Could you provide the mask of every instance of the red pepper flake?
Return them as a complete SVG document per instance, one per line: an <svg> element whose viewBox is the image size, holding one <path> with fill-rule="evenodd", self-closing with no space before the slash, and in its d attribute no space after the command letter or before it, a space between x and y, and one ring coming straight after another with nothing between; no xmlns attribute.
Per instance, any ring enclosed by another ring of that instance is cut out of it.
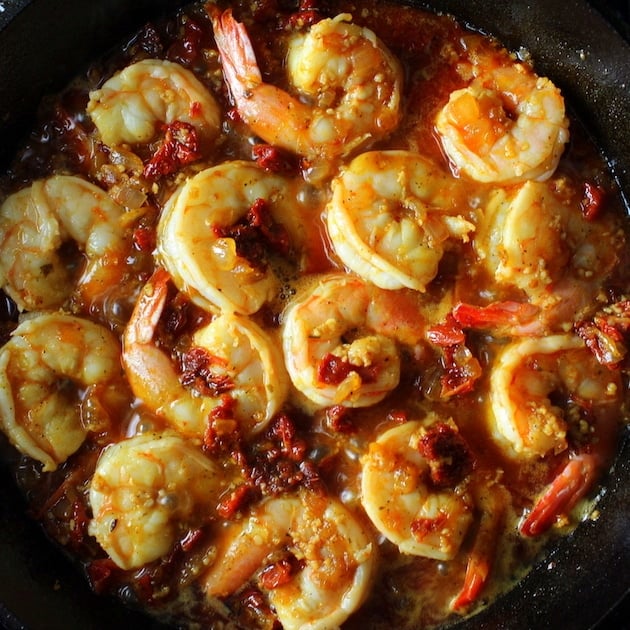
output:
<svg viewBox="0 0 630 630"><path fill-rule="evenodd" d="M176 121L168 125L164 125L164 137L154 154L144 168L143 173L144 177L150 180L156 180L177 171L182 167L201 158L200 145L197 130L191 124L180 121Z"/></svg>
<svg viewBox="0 0 630 630"><path fill-rule="evenodd" d="M583 197L580 203L582 213L585 219L589 221L596 219L600 213L605 199L605 192L603 188L595 184L589 182L585 182L584 187Z"/></svg>

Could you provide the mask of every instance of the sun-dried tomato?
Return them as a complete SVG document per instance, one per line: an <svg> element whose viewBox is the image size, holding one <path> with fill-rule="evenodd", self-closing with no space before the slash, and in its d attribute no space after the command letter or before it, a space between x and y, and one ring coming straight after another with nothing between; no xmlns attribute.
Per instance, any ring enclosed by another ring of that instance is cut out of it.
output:
<svg viewBox="0 0 630 630"><path fill-rule="evenodd" d="M444 373L441 378L441 397L446 398L467 393L473 390L476 382L482 375L482 369L479 362L464 344L444 347L442 361L444 369Z"/></svg>
<svg viewBox="0 0 630 630"><path fill-rule="evenodd" d="M237 254L246 259L253 266L263 271L267 266L268 253L271 251L283 256L287 255L290 250L290 241L288 233L282 224L276 222L273 218L268 201L259 198L252 205L242 220L229 227L214 226L214 232L218 238L232 238L235 242Z"/></svg>
<svg viewBox="0 0 630 630"><path fill-rule="evenodd" d="M255 488L251 485L247 483L243 483L230 492L227 496L223 497L217 507L217 512L220 517L226 519L232 518L240 511L256 499L258 494Z"/></svg>
<svg viewBox="0 0 630 630"><path fill-rule="evenodd" d="M192 124L181 121L176 121L168 125L163 125L164 136L157 149L145 166L143 172L144 177L150 180L155 180L178 171L184 166L201 158L200 142L197 131Z"/></svg>
<svg viewBox="0 0 630 630"><path fill-rule="evenodd" d="M350 409L341 405L334 405L327 408L325 414L327 426L335 432L345 434L351 434L356 433L357 429L349 414Z"/></svg>
<svg viewBox="0 0 630 630"><path fill-rule="evenodd" d="M301 566L298 560L292 554L265 567L260 574L260 585L266 590L271 590L287 584L291 581L296 573L300 570Z"/></svg>
<svg viewBox="0 0 630 630"><path fill-rule="evenodd" d="M134 229L132 237L134 247L139 251L146 252L151 252L155 249L157 236L155 229L144 227L139 227Z"/></svg>
<svg viewBox="0 0 630 630"><path fill-rule="evenodd" d="M605 199L605 192L603 188L595 184L585 181L583 195L580 205L582 213L585 219L589 221L596 219L600 213Z"/></svg>
<svg viewBox="0 0 630 630"><path fill-rule="evenodd" d="M319 363L317 371L317 377L320 382L330 385L338 385L344 381L353 371L360 377L362 383L372 383L376 381L378 377L378 366L374 365L368 366L358 366L353 364L346 360L331 353L327 353Z"/></svg>
<svg viewBox="0 0 630 630"><path fill-rule="evenodd" d="M291 154L276 146L267 144L259 143L252 146L252 157L260 167L270 172L277 173L296 174L299 170L299 161Z"/></svg>
<svg viewBox="0 0 630 630"><path fill-rule="evenodd" d="M203 396L211 396L215 397L228 392L234 388L235 384L232 378L227 374L218 373L213 369L215 366L224 367L228 364L223 358L215 356L203 348L195 346L183 354L180 360L181 364L181 370L180 380L183 385L194 390Z"/></svg>
<svg viewBox="0 0 630 630"><path fill-rule="evenodd" d="M429 342L442 347L457 345L465 342L465 334L461 326L450 313L443 323L436 324L427 330L426 336Z"/></svg>
<svg viewBox="0 0 630 630"><path fill-rule="evenodd" d="M601 364L613 369L617 368L625 360L627 353L627 338L630 331L630 300L623 300L612 305L594 316L592 321L582 321L575 324L575 332L582 338L587 346Z"/></svg>
<svg viewBox="0 0 630 630"><path fill-rule="evenodd" d="M446 488L453 487L462 481L473 470L473 458L470 450L465 440L455 428L446 422L439 422L427 428L423 433L418 443L418 452L429 462L430 472L430 479L433 485L438 488Z"/></svg>
<svg viewBox="0 0 630 630"><path fill-rule="evenodd" d="M413 521L410 526L411 533L418 542L423 542L426 537L440 531L446 527L448 522L448 516L441 512L435 518L420 518Z"/></svg>
<svg viewBox="0 0 630 630"><path fill-rule="evenodd" d="M120 570L116 565L111 558L93 560L87 567L87 573L91 588L96 594L101 594L107 591L116 579L116 575Z"/></svg>

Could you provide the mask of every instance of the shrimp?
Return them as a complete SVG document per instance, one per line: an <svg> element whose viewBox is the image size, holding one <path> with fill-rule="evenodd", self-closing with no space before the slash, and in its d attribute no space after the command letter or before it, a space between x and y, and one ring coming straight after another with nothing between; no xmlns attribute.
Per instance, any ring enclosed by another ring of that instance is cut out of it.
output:
<svg viewBox="0 0 630 630"><path fill-rule="evenodd" d="M194 127L204 141L212 141L220 132L221 114L215 98L193 73L177 63L156 59L145 59L127 67L107 80L102 87L90 93L87 109L104 143L109 146L143 144L153 140L158 130L158 123L171 124L175 122L184 122Z"/></svg>
<svg viewBox="0 0 630 630"><path fill-rule="evenodd" d="M202 580L204 591L210 595L222 597L233 593L253 577L266 594L285 630L326 630L339 627L362 603L369 590L375 569L375 545L367 531L350 511L339 500L302 490L299 494L267 499L253 509L245 519L225 531L223 544L219 543L218 559Z"/></svg>
<svg viewBox="0 0 630 630"><path fill-rule="evenodd" d="M486 69L477 65L472 68L475 76L469 86L451 93L448 101L436 116L436 128L445 152L455 168L469 177L479 182L514 183L532 179L543 181L554 173L569 137L569 123L565 113L564 101L559 89L547 78L539 77L523 64L514 63Z"/></svg>
<svg viewBox="0 0 630 630"><path fill-rule="evenodd" d="M139 434L105 448L98 460L89 488L89 501L93 514L88 529L114 562L123 569L132 569L162 557L171 550L179 535L190 529L206 524L214 515L221 491L222 470L181 436L169 432L162 434Z"/></svg>
<svg viewBox="0 0 630 630"><path fill-rule="evenodd" d="M421 155L405 151L381 151L364 153L355 158L332 183L333 195L327 206L327 227L335 252L346 266L367 280L384 289L397 289L405 287L422 291L435 276L448 239L456 238L466 242L476 226L464 216L472 212L467 200L465 188Z"/></svg>
<svg viewBox="0 0 630 630"><path fill-rule="evenodd" d="M234 403L231 410L242 431L248 435L262 430L283 404L288 388L288 377L284 368L281 352L264 331L248 319L228 313L215 317L209 324L194 332L191 348L201 354L204 361L205 379L212 395L199 395L183 385L173 360L156 343L154 337L156 327L166 303L169 277L164 270L158 268L143 290L124 333L122 359L126 374L134 394L158 415L163 417L176 429L186 436L202 438L208 426L210 414L222 401L222 395L228 395Z"/></svg>
<svg viewBox="0 0 630 630"><path fill-rule="evenodd" d="M567 434L573 411L579 418L580 408L595 418L619 410L622 392L619 374L601 365L586 347L582 339L575 335L563 334L537 338L526 338L510 343L496 357L491 373L489 398L491 410L489 416L492 433L508 455L521 459L530 459L564 451L568 449ZM562 396L569 402L565 413L555 402L559 402Z"/></svg>
<svg viewBox="0 0 630 630"><path fill-rule="evenodd" d="M277 217L276 227L288 225L300 214L297 193L288 180L280 176L267 173L253 163L242 161L232 161L204 170L188 180L167 202L158 226L158 259L170 273L177 287L204 309L214 311L232 311L247 315L254 313L265 303L273 299L279 290L279 281L265 260L261 260L248 238L239 239L239 231L231 229L247 217L249 211L257 204L263 204L269 211L273 221ZM275 243L262 242L269 251ZM288 228L291 234L297 234L297 226ZM288 231L285 240L290 240Z"/></svg>
<svg viewBox="0 0 630 630"><path fill-rule="evenodd" d="M398 329L399 315L396 311L396 304L388 295L357 277L335 273L317 278L304 295L298 296L284 313L282 334L285 363L294 386L311 401L321 407L337 404L348 407L363 407L377 403L398 385L400 373L400 359L396 338L410 342L415 338L422 338L424 327L423 318L416 313L416 322L410 327L403 322Z"/></svg>
<svg viewBox="0 0 630 630"><path fill-rule="evenodd" d="M127 248L123 227L124 210L101 189L85 180L75 176L58 175L38 181L7 198L0 208L0 282L4 290L15 302L20 310L38 310L62 307L77 287L83 299L90 300L120 281L123 274ZM75 287L77 261L68 245L71 241L85 255L86 263L79 265L80 271Z"/></svg>
<svg viewBox="0 0 630 630"><path fill-rule="evenodd" d="M452 421L432 420L430 422L410 421L387 430L371 443L367 454L362 458L361 501L367 514L379 532L398 547L402 553L448 561L455 557L473 520L474 502L464 483L470 464L467 448ZM435 439L447 441L451 444L449 461L433 460L430 445Z"/></svg>
<svg viewBox="0 0 630 630"><path fill-rule="evenodd" d="M513 286L523 291L530 303L541 308L539 322L541 329L584 317L594 301L604 282L619 260L624 240L620 230L609 219L587 220L582 214L578 202L571 196L566 196L551 183L527 182L514 188L495 191L488 200L483 218L479 223L473 244L482 263L500 284Z"/></svg>
<svg viewBox="0 0 630 630"><path fill-rule="evenodd" d="M108 329L84 319L60 313L41 313L22 322L14 331L11 338L0 350L0 425L12 444L23 454L42 463L44 472L52 471L80 448L88 432L82 421L87 416L90 405L100 401L104 410L107 406L108 390L122 390L123 378L120 362L120 346L116 337Z"/></svg>
<svg viewBox="0 0 630 630"><path fill-rule="evenodd" d="M244 25L235 21L229 10L212 16L215 36L223 67L224 76L239 114L253 132L267 142L308 158L326 160L347 155L388 134L398 125L401 115L402 70L400 64L373 32L351 23L351 15L345 14L322 20L311 27L307 33L295 35L289 46L286 65L291 83L302 98L292 95L273 85L264 83L251 42Z"/></svg>

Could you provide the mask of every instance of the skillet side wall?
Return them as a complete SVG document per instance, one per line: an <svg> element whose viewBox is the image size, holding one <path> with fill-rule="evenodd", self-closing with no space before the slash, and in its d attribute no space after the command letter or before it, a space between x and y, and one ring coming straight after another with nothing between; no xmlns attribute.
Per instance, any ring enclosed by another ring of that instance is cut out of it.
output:
<svg viewBox="0 0 630 630"><path fill-rule="evenodd" d="M630 47L594 9L576 0L506 0L496 3L478 0L438 0L432 3L419 1L407 3L449 12L476 28L496 36L511 49L526 45L540 73L549 75L560 87L605 154L625 194L630 199ZM31 125L37 104L45 94L61 88L93 58L106 51L152 16L184 3L171 0L72 0L62 3L55 0L5 0L0 25L0 168L5 167L19 142ZM457 624L458 628L526 630L534 627L579 630L590 627L623 596L630 581L630 541L626 531L630 508L630 446L626 442L600 504L601 516L598 521L585 523L515 589L470 621ZM8 629L28 628L34 630L70 628L93 630L132 626L139 630L159 628L156 624L113 602L94 596L64 556L48 543L36 524L27 519L25 506L6 469L0 466L0 624Z"/></svg>

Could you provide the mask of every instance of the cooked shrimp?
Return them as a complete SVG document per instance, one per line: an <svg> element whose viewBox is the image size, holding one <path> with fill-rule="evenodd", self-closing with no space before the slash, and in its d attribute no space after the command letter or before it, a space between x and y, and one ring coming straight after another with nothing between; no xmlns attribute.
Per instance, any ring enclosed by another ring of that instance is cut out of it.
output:
<svg viewBox="0 0 630 630"><path fill-rule="evenodd" d="M283 319L283 344L285 363L294 386L311 401L321 407L337 404L349 407L363 407L377 403L399 384L400 362L397 340L408 343L416 339L422 339L424 325L422 317L416 313L416 322L410 326L404 321L405 315L396 311L396 300L389 297L388 293L371 286L360 278L344 274L331 274L317 279L304 295L299 295L287 309Z"/></svg>
<svg viewBox="0 0 630 630"><path fill-rule="evenodd" d="M296 495L268 499L254 509L248 517L224 532L217 560L203 579L205 591L210 595L225 596L234 592L254 577L272 605L284 630L326 630L339 627L362 603L369 589L374 572L375 546L369 535L359 522L345 506L335 499L303 491Z"/></svg>
<svg viewBox="0 0 630 630"><path fill-rule="evenodd" d="M120 363L120 346L116 337L108 330L90 321L59 313L44 313L25 320L16 328L11 338L0 350L0 425L12 444L22 453L42 463L44 471L51 471L79 449L88 434L82 420L87 414L88 406L99 400L105 401L107 388L121 388L123 381Z"/></svg>
<svg viewBox="0 0 630 630"><path fill-rule="evenodd" d="M59 175L36 181L30 186L8 197L0 208L0 281L3 288L22 310L36 310L61 307L71 296L77 287L83 299L90 300L118 282L124 269L126 249L123 227L124 210L101 189L79 177ZM72 241L85 255L86 261L77 280L75 268L77 262L66 247Z"/></svg>
<svg viewBox="0 0 630 630"><path fill-rule="evenodd" d="M155 434L150 433L137 435L107 447L100 456L89 488L89 500L93 515L88 529L114 562L123 569L132 569L157 559L169 552L180 534L206 523L213 517L221 490L222 470L184 439L173 433Z"/></svg>
<svg viewBox="0 0 630 630"><path fill-rule="evenodd" d="M239 114L251 130L267 142L309 158L329 159L347 155L386 135L396 127L400 119L402 71L399 63L371 30L352 24L350 14L341 14L334 18L322 20L311 27L307 33L295 35L289 46L287 61L289 80L302 99L263 81L251 42L244 25L235 21L230 10L213 16L215 37L223 65L224 76Z"/></svg>
<svg viewBox="0 0 630 630"><path fill-rule="evenodd" d="M208 310L232 311L247 315L255 312L266 302L274 298L279 290L279 281L265 260L248 257L250 244L246 238L240 243L238 230L231 231L232 227L245 220L249 211L257 203L265 204L275 222L288 227L299 215L297 193L288 180L280 176L267 173L252 162L232 161L204 170L188 180L172 197L166 205L158 226L158 257L170 273L177 287L202 307ZM286 234L296 235L297 230L289 227Z"/></svg>
<svg viewBox="0 0 630 630"><path fill-rule="evenodd" d="M472 69L477 75L468 87L454 91L436 118L436 126L443 148L456 170L480 182L513 183L529 179L544 180L551 176L555 170L569 137L568 126L563 97L557 87L547 78L539 77L520 63L487 69L477 66Z"/></svg>
<svg viewBox="0 0 630 630"><path fill-rule="evenodd" d="M221 115L217 102L207 88L197 79L193 73L177 63L155 59L145 59L127 67L107 80L101 88L91 92L87 110L97 128L104 143L113 146L126 143L131 145L151 142L158 131L158 123L170 124L177 121L190 124L196 129L202 139L209 141L215 138L220 131Z"/></svg>
<svg viewBox="0 0 630 630"><path fill-rule="evenodd" d="M565 523L567 516L580 499L584 497L592 488L600 472L601 463L596 456L589 453L581 453L570 459L557 477L545 489L532 508L519 525L519 532L526 536L538 536L547 531L559 518L564 517Z"/></svg>
<svg viewBox="0 0 630 630"><path fill-rule="evenodd" d="M442 431L455 444L460 445L459 433L452 422L442 421L433 425L418 421L410 421L386 431L370 444L368 453L362 458L361 501L366 512L380 533L399 547L402 553L444 560L452 559L456 555L473 520L474 503L464 485L468 457L464 446L456 450L462 455L445 464L454 467L454 474L447 474L445 480L441 481L434 466L442 466L442 462L433 462L429 456L431 448L422 448L431 432Z"/></svg>
<svg viewBox="0 0 630 630"><path fill-rule="evenodd" d="M513 286L523 291L531 304L541 308L538 319L542 328L579 320L592 305L604 282L619 260L623 244L621 232L607 216L588 221L581 212L578 199L558 191L552 183L527 182L517 187L495 191L490 197L473 242L482 263L500 284Z"/></svg>
<svg viewBox="0 0 630 630"><path fill-rule="evenodd" d="M281 352L264 331L250 320L228 313L218 316L207 326L196 331L193 336L192 349L201 352L206 361L204 378L213 395L200 395L184 386L172 358L156 345L154 337L155 330L166 303L169 277L164 270L159 268L144 288L125 331L123 341L123 365L134 394L157 414L164 417L172 426L187 436L202 438L207 428L211 411L221 403L221 394L229 395L234 402L232 412L242 431L247 434L261 430L283 404L288 388L288 379L283 364Z"/></svg>
<svg viewBox="0 0 630 630"><path fill-rule="evenodd" d="M511 456L519 458L541 457L549 453L559 453L567 449L567 431L572 417L554 403L561 397L596 416L620 405L621 385L619 374L599 364L580 338L574 335L551 335L543 338L525 338L509 344L497 355L491 374L489 399L491 407L490 419L493 435Z"/></svg>
<svg viewBox="0 0 630 630"><path fill-rule="evenodd" d="M330 237L336 253L344 264L365 279L385 289L411 288L422 292L435 276L448 239L457 239L466 242L475 225L465 217L473 212L467 201L465 189L426 158L414 153L403 151L381 151L364 153L355 158L332 183L333 195L327 207L327 224Z"/></svg>

